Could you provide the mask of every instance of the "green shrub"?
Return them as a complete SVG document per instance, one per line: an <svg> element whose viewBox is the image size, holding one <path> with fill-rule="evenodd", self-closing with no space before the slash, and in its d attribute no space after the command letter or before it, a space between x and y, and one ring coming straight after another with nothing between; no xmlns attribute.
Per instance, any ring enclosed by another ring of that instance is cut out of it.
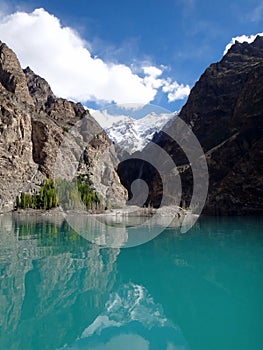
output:
<svg viewBox="0 0 263 350"><path fill-rule="evenodd" d="M47 179L42 183L39 194L32 194L21 193L21 195L16 197L16 208L20 208L24 209L28 208L39 209L45 209L47 210L61 205L63 209L76 209L99 210L104 209L103 198L97 194L93 188L90 180L87 175L80 175L71 182L64 179L55 179L57 180Z"/></svg>

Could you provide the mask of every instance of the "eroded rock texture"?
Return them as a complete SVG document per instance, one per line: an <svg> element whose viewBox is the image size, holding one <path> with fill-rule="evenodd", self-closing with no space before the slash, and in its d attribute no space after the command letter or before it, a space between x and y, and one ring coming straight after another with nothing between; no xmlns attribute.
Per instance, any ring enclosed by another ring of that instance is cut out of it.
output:
<svg viewBox="0 0 263 350"><path fill-rule="evenodd" d="M4 44L0 42L0 212L12 210L16 196L22 191L27 192L37 191L43 179L48 178L60 177L70 179L80 173L88 174L94 186L95 190L108 200L117 205L124 205L127 196L125 188L121 184L115 169L119 163L112 143L98 124L91 116L88 110L80 104L60 98L56 98L47 82L42 78L38 76L28 67L23 71L14 52Z"/></svg>

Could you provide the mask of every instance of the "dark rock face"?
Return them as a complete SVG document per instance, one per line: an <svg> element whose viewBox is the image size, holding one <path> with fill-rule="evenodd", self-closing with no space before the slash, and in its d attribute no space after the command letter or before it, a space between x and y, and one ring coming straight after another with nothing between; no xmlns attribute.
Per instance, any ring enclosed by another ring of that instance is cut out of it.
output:
<svg viewBox="0 0 263 350"><path fill-rule="evenodd" d="M37 191L39 186L44 178L60 177L70 179L77 173L88 173L96 191L106 199L117 205L122 205L126 202L127 192L120 182L115 169L118 163L114 147L103 130L80 103L76 103L60 98L56 98L47 82L42 78L38 76L28 67L23 71L15 54L4 44L0 42L0 212L12 210L16 196L22 191L27 192Z"/></svg>
<svg viewBox="0 0 263 350"><path fill-rule="evenodd" d="M193 88L186 104L180 114L180 118L189 125L201 144L207 159L209 174L209 189L207 201L204 209L204 213L215 215L246 215L263 213L263 168L262 164L263 144L263 38L258 36L252 44L242 43L235 43L219 63L213 64L207 69ZM155 136L154 142L163 148L172 158L179 168L183 187L183 199L188 205L192 192L192 177L186 156L179 147L176 142L162 132ZM150 202L157 206L160 201L160 189L162 185L155 176L148 175L148 181L154 189L150 194ZM132 179L127 178L121 170L120 172L123 183L131 183Z"/></svg>

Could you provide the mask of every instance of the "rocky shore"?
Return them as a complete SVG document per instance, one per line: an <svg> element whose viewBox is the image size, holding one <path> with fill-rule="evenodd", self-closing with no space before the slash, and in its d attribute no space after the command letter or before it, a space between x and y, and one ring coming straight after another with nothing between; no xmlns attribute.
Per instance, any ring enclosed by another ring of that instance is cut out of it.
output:
<svg viewBox="0 0 263 350"><path fill-rule="evenodd" d="M131 206L126 206L122 208L113 209L109 209L102 211L75 210L70 210L64 211L62 207L53 208L49 210L35 209L30 208L24 209L13 210L11 213L14 215L30 215L51 216L60 215L64 216L68 214L74 214L92 216L109 216L132 217L150 217L154 216L163 217L168 217L175 216L178 218L182 217L191 213L191 212L178 206L165 206L160 208L144 207L143 208L138 206L133 205ZM1 212L0 215L4 215Z"/></svg>

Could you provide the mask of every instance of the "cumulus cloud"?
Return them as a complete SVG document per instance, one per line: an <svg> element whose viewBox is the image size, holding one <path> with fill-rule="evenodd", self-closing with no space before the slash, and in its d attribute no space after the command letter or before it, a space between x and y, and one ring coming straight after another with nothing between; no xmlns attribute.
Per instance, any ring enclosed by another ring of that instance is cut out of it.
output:
<svg viewBox="0 0 263 350"><path fill-rule="evenodd" d="M23 67L30 66L38 74L46 79L50 84L54 92L58 96L83 102L91 101L125 103L141 103L146 104L153 101L159 89L163 88L164 93L169 85L169 94L173 94L174 99L168 96L168 100L174 100L186 95L187 88L169 79L159 79L164 70L154 66L141 67L142 74L135 73L128 65L108 62L98 57L92 55L89 43L82 39L74 29L62 25L59 19L41 8L30 12L17 12L10 15L0 15L0 39L15 51Z"/></svg>
<svg viewBox="0 0 263 350"><path fill-rule="evenodd" d="M243 42L251 43L255 40L257 36L263 36L263 32L261 33L255 34L255 35L253 34L249 36L245 35L243 35L232 38L231 42L228 44L227 45L224 51L224 56L227 53L230 48L234 45L236 41L240 43L245 43Z"/></svg>
<svg viewBox="0 0 263 350"><path fill-rule="evenodd" d="M145 74L150 76L154 78L156 78L162 75L163 71L161 69L154 66L146 66L142 68L144 69L143 70Z"/></svg>
<svg viewBox="0 0 263 350"><path fill-rule="evenodd" d="M146 75L144 79L145 83L157 89L162 88L163 92L168 94L168 102L172 102L176 100L181 100L185 98L189 95L190 91L190 86L188 85L179 84L179 83L169 78L163 79L159 77L163 74L163 71L160 69L156 67L152 66L146 66L148 67L143 67L143 70Z"/></svg>
<svg viewBox="0 0 263 350"><path fill-rule="evenodd" d="M164 82L164 84L163 89L162 87L163 92L168 93L168 101L171 102L172 102L176 100L180 100L186 98L190 93L190 86L177 83L176 81L172 82L169 78L168 80Z"/></svg>

